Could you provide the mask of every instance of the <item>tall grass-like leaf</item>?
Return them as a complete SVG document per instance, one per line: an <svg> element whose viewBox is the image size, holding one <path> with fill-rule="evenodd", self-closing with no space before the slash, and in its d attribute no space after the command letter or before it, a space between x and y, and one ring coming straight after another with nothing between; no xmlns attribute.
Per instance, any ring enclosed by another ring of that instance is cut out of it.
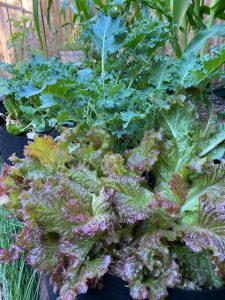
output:
<svg viewBox="0 0 225 300"><path fill-rule="evenodd" d="M76 1L76 7L79 12L83 14L85 20L89 20L92 16L91 12L93 4L91 2L93 1L87 1L83 0L83 1L76 0L75 3Z"/></svg>
<svg viewBox="0 0 225 300"><path fill-rule="evenodd" d="M177 26L176 32L177 31L178 31L181 24L182 20L186 13L188 9L188 8L192 1L190 0L174 0L173 3L173 24Z"/></svg>
<svg viewBox="0 0 225 300"><path fill-rule="evenodd" d="M182 55L178 39L178 34L181 23L189 7L192 2L191 0L174 0L173 3L173 15L172 20L174 28L174 39L176 56L180 57Z"/></svg>
<svg viewBox="0 0 225 300"><path fill-rule="evenodd" d="M203 30L198 33L192 40L185 49L183 54L186 56L187 56L192 53L196 53L204 43L204 42L210 38L215 37L220 37L225 35L225 25L223 24L215 24L209 29Z"/></svg>
<svg viewBox="0 0 225 300"><path fill-rule="evenodd" d="M38 10L39 1L37 0L33 0L33 12L34 22L35 28L37 35L42 51L44 52L45 48L44 49L44 44L42 39L40 27L39 18L39 8Z"/></svg>
<svg viewBox="0 0 225 300"><path fill-rule="evenodd" d="M50 28L51 28L50 15L52 3L53 1L52 0L48 0L47 13L47 21Z"/></svg>

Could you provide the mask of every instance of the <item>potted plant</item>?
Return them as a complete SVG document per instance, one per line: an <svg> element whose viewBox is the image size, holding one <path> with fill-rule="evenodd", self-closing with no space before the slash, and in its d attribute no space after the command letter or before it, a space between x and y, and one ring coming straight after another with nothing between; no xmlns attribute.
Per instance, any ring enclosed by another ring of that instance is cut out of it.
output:
<svg viewBox="0 0 225 300"><path fill-rule="evenodd" d="M224 246L225 241L223 228L224 212L224 189L225 171L223 163L214 164L224 153L224 130L223 125L216 124L214 115L207 120L201 120L201 129L195 127L196 122L200 122L191 103L173 103L169 110L162 110L159 116L156 131L151 130L144 133L144 138L137 147L121 153L115 152L114 139L105 131L97 127L87 128L80 126L73 129L68 129L54 141L51 137L37 137L25 150L26 159L11 158L15 166L3 168L1 180L1 201L9 209L14 209L15 213L24 226L23 231L16 238L15 244L8 250L1 249L1 259L10 261L17 258L20 252L25 252L27 260L35 269L46 271L55 290L59 290L59 299L84 299L89 287L99 287L102 277L108 273L121 277L128 285L132 299L162 299L167 296L167 288L182 288L184 294L192 295L187 289L197 289L197 294L212 293L199 290L224 287ZM154 184L147 182L149 171L154 175ZM169 290L171 298L181 290ZM216 289L213 293L224 293Z"/></svg>
<svg viewBox="0 0 225 300"><path fill-rule="evenodd" d="M57 128L63 125L70 125L74 120L72 113L73 108L79 103L73 103L77 92L70 92L75 89L74 79L79 80L79 71L72 63L71 65L63 64L54 57L48 60L41 57L34 57L29 63L22 66L7 66L7 70L13 75L7 81L7 91L5 91L5 86L1 85L1 90L4 91L4 105L5 109L4 116L6 122L0 129L0 144L3 160L8 162L8 157L15 152L21 157L23 151L23 147L27 142L30 137L32 139L35 133L48 133L55 132Z"/></svg>

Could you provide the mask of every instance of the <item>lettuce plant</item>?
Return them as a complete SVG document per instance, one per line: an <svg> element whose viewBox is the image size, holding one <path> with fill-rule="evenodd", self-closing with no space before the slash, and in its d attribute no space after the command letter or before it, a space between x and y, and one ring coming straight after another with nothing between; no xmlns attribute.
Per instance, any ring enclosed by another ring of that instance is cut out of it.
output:
<svg viewBox="0 0 225 300"><path fill-rule="evenodd" d="M158 128L145 132L143 139L137 147L121 153L116 152L115 140L106 131L97 127L88 128L79 126L73 129L68 129L55 140L50 137L36 137L34 142L25 147L25 159L11 158L14 166L2 168L0 201L8 209L12 210L23 225L23 229L19 235L15 236L15 243L8 249L1 249L0 259L12 261L18 258L20 253L24 251L27 262L37 270L46 272L55 290L60 290L60 300L76 299L77 294L86 292L88 287L92 287L99 283L103 275L108 272L119 276L128 282L131 295L134 299L163 299L167 294L167 287L215 288L224 285L225 240L224 229L224 196L225 170L223 162L215 164L224 154L225 148L224 144L225 136L224 126L218 126L213 114L207 121L201 120L201 128L195 125L199 120L191 104L187 102L173 104L169 110L162 110L159 117ZM149 185L149 174L154 177L154 184ZM196 264L200 269L196 271Z"/></svg>

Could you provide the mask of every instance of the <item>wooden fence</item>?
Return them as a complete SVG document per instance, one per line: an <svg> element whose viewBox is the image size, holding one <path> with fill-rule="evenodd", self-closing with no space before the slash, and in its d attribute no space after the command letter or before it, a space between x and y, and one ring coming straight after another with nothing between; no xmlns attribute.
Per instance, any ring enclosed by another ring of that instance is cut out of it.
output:
<svg viewBox="0 0 225 300"><path fill-rule="evenodd" d="M39 46L34 30L32 10L32 0L0 0L0 60L5 62L10 63L15 61L15 48L9 49L7 47L7 43L12 33L16 31L14 24L14 20L19 20L22 16L26 16L30 17L29 28L30 26L28 42L31 49L37 50ZM39 14L41 30L45 48L46 56L50 56L54 54L57 55L59 46L64 44L69 35L72 31L72 28L68 26L61 28L56 35L54 34L60 26L60 20L62 19L60 15L60 3L63 0L57 1L53 1L53 6L51 18L51 22L52 26L50 31L47 22L47 0L41 0L39 7ZM71 11L69 9L66 15L66 19L62 22L70 22L72 19Z"/></svg>
<svg viewBox="0 0 225 300"><path fill-rule="evenodd" d="M0 0L0 62L3 61L9 63L15 62L15 55L16 49L12 47L11 49L7 49L7 43L12 33L16 32L13 20L19 20L22 16L26 16L30 17L30 28L28 42L30 48L36 50L40 47L36 36L34 30L32 10L33 12L32 0ZM70 9L67 10L66 14L66 19L62 18L60 14L60 8L63 0L52 0L51 27L50 31L47 21L47 0L40 0L39 9L39 16L42 36L44 41L45 53L48 57L52 55L58 55L58 50L60 50L60 47L64 45L72 34L74 29L72 26L66 26L60 29L56 35L54 34L62 23L70 23L72 19L72 14ZM215 38L211 43L214 42L219 43L224 42L224 39ZM213 0L207 0L209 4Z"/></svg>

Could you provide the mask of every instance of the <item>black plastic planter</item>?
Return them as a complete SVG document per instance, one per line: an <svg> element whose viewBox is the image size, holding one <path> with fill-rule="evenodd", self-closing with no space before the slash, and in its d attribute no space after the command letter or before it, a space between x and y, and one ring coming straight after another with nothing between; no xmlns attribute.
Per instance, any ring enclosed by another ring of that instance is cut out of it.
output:
<svg viewBox="0 0 225 300"><path fill-rule="evenodd" d="M225 288L223 289L222 289L202 290L194 290L174 289L168 289L169 295L166 299L167 300L225 300Z"/></svg>
<svg viewBox="0 0 225 300"><path fill-rule="evenodd" d="M8 133L4 125L3 127L0 127L0 147L2 162L4 163L11 164L11 163L8 158L14 153L16 153L17 157L22 158L24 157L23 153L24 147L28 142L29 140L25 135L17 136L12 135ZM42 133L43 134L47 134L52 136L55 137L58 135L58 132L54 130Z"/></svg>
<svg viewBox="0 0 225 300"><path fill-rule="evenodd" d="M23 151L24 147L27 143L28 142L28 138L25 136L15 136L8 133L4 125L1 127L0 128L0 147L2 162L4 163L11 164L11 163L8 159L13 153L17 153L15 154L20 158L24 157L23 156Z"/></svg>
<svg viewBox="0 0 225 300"><path fill-rule="evenodd" d="M106 300L132 300L132 299L129 292L129 288L127 287L127 283L122 280L118 277L108 274L104 276L104 285L105 287L101 289L89 289L87 293L86 294L82 294L77 297L78 300L101 300L105 299Z"/></svg>
<svg viewBox="0 0 225 300"><path fill-rule="evenodd" d="M87 294L79 295L77 300L100 300L104 299L109 300L132 300L132 299L129 293L129 289L125 287L127 283L123 281L119 278L108 275L105 278L105 282L107 287L100 290L90 289ZM171 289L170 289L168 289L169 295L165 300L225 300L225 289L218 289L198 291L196 290Z"/></svg>
<svg viewBox="0 0 225 300"><path fill-rule="evenodd" d="M2 114L3 112L3 115L6 111L6 109L1 99L0 102L0 114ZM4 125L5 122L4 118L0 115L0 126Z"/></svg>
<svg viewBox="0 0 225 300"><path fill-rule="evenodd" d="M103 281L104 287L101 289L89 289L87 293L78 295L77 300L132 300L127 287L127 283L122 280L118 277L108 274L104 275L104 283ZM225 300L225 289L202 290L204 291L198 290L193 290L175 289L169 288L168 291L169 295L164 300ZM49 284L48 280L46 280L46 284L48 289L48 296L49 300L56 300L59 295L54 294Z"/></svg>
<svg viewBox="0 0 225 300"><path fill-rule="evenodd" d="M103 283L104 287L100 289L92 289L90 288L86 294L81 294L77 296L77 300L133 300L130 295L129 290L126 283L118 277L108 274L106 274L103 278ZM49 300L56 300L59 295L54 294L52 289L46 277L46 284L48 292L48 296Z"/></svg>

